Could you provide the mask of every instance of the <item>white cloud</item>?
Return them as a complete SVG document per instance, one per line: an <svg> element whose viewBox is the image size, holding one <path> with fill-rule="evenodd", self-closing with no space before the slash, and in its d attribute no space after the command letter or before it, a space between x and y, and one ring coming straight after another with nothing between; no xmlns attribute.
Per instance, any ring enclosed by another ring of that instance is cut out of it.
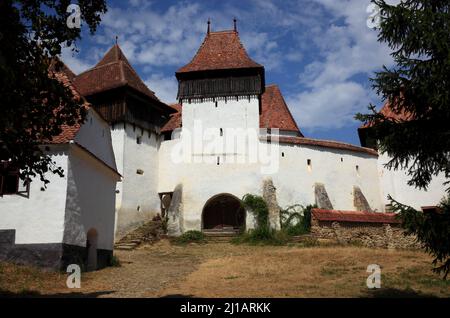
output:
<svg viewBox="0 0 450 318"><path fill-rule="evenodd" d="M79 58L79 53L72 51L72 48L67 47L63 47L61 53L61 60L76 74L78 74L92 67L94 65L84 60Z"/></svg>
<svg viewBox="0 0 450 318"><path fill-rule="evenodd" d="M294 117L299 119L299 126L313 132L316 129L342 128L352 119L355 113L359 111L366 105L370 97L366 89L359 84L352 82L343 82L335 84L328 84L323 87L311 89L288 98L287 102L292 108Z"/></svg>
<svg viewBox="0 0 450 318"><path fill-rule="evenodd" d="M163 76L165 75L159 74L154 74L146 80L145 79L145 84L153 91L154 91L157 97L162 101L166 103L176 103L176 96L177 92L178 84L174 76L168 77Z"/></svg>
<svg viewBox="0 0 450 318"><path fill-rule="evenodd" d="M77 72L86 69L94 57L99 59L98 53L114 42L115 35L119 35L119 44L129 60L144 77L148 86L165 102L175 102L177 84L173 71L191 61L205 35L207 18L212 18L212 30L231 29L233 16L237 17L241 39L251 57L257 62L264 65L268 72L281 71L298 78L298 84L286 97L300 126L312 129L326 129L342 127L354 121L354 113L365 110L366 105L376 99L370 87L363 86L356 78L369 77L384 64L390 65L391 61L387 47L377 42L377 31L369 29L366 25L368 14L365 10L370 0L317 0L265 1L253 0L236 6L237 0L218 4L214 7L209 3L197 1L181 2L169 6L162 10L152 1L130 0L128 9L110 6L94 39L97 45L89 53L88 62L63 54L63 60ZM296 66L305 61L309 62L300 72Z"/></svg>
<svg viewBox="0 0 450 318"><path fill-rule="evenodd" d="M374 95L370 87L363 87L357 80L353 80L355 76L369 77L383 65L388 65L392 63L387 46L377 42L377 31L369 29L366 24L368 14L365 10L370 1L352 0L341 1L317 0L332 17L331 23L318 34L311 36L313 44L319 52L299 76L300 83L306 88L303 92L291 94L288 99L300 126L311 129L321 129L340 128L354 121L354 114L361 111L365 111L368 104L374 101Z"/></svg>

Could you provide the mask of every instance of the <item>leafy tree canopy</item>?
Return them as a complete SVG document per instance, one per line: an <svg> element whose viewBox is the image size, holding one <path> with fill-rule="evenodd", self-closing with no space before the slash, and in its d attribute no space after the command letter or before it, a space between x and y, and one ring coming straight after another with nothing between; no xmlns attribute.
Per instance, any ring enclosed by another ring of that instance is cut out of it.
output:
<svg viewBox="0 0 450 318"><path fill-rule="evenodd" d="M403 0L399 5L389 5L383 0L372 1L380 8L380 22L378 41L387 43L393 51L392 55L395 61L395 66L391 68L384 67L372 80L374 89L390 104L390 109L395 116L390 116L376 111L374 105L370 105L371 114L357 114L356 117L371 126L370 131L371 138L378 140L378 146L381 152L386 152L391 158L386 168L407 169L410 177L409 184L421 188L426 188L433 176L443 172L448 180L450 176L450 11L450 2L446 0Z"/></svg>
<svg viewBox="0 0 450 318"><path fill-rule="evenodd" d="M383 112L377 112L374 105L370 105L371 114L356 114L357 118L368 124L370 138L377 141L379 150L388 154L391 159L386 166L390 169L407 169L410 177L408 184L421 188L426 188L434 176L443 173L448 181L450 174L450 2L446 0L403 0L397 5L389 5L383 0L372 0L380 9L380 22L378 41L387 43L392 50L395 66L391 68L384 67L372 80L374 89L387 101L389 107ZM450 207L448 198L441 202L437 211L422 213L400 203L389 197L395 211L399 213L408 234L415 234L428 252L434 256L435 270L447 277L450 269Z"/></svg>
<svg viewBox="0 0 450 318"><path fill-rule="evenodd" d="M70 90L49 73L49 67L55 57L61 53L61 46L73 46L76 40L80 39L81 28L68 28L67 21L71 13L66 12L71 0L65 0L1 0L0 6L0 160L11 160L17 168L21 169L21 178L25 180L38 175L44 183L48 183L44 175L48 171L62 175L63 172L40 147L60 133L62 125L72 126L84 120L85 112L80 99L76 100ZM78 0L81 21L87 25L92 34L100 22L101 14L106 12L105 0ZM59 62L55 64L56 70L61 66Z"/></svg>

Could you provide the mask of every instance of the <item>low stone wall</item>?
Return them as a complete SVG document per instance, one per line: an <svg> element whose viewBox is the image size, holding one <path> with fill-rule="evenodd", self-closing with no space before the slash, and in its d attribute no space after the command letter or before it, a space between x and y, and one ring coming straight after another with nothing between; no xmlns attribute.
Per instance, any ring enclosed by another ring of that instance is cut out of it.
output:
<svg viewBox="0 0 450 318"><path fill-rule="evenodd" d="M311 234L317 238L331 239L341 244L356 244L368 247L387 248L391 249L396 248L420 248L421 246L417 241L415 236L406 235L399 221L385 217L380 214L380 221L376 220L366 221L366 213L379 214L374 212L349 212L353 220L349 220L341 217L346 211L335 211L340 214L333 219L333 210L327 210L326 218L314 208L311 220ZM359 219L354 216L361 215ZM386 216L388 214L382 213Z"/></svg>

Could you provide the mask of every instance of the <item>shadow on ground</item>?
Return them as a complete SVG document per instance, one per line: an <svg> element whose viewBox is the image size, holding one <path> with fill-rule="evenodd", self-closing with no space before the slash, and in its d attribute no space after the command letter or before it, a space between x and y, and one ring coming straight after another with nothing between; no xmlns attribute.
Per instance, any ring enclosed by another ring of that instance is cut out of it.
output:
<svg viewBox="0 0 450 318"><path fill-rule="evenodd" d="M113 294L115 291L103 291L88 293L77 292L69 293L42 294L36 291L30 291L26 290L18 293L14 293L9 291L0 290L0 298L96 298L105 295Z"/></svg>

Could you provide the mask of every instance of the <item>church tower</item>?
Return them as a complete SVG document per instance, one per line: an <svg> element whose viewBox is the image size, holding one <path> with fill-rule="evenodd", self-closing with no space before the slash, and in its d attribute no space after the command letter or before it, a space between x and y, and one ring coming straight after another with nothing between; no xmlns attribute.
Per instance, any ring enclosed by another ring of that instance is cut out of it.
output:
<svg viewBox="0 0 450 318"><path fill-rule="evenodd" d="M200 131L214 135L218 139L225 139L229 131L241 130L259 132L259 118L261 107L261 97L264 92L265 84L264 67L251 59L248 55L240 40L235 21L235 25L233 30L213 32L210 29L210 21L208 21L208 30L203 42L192 60L186 65L177 70L176 75L179 85L177 96L182 107L182 134L188 134L195 135L194 138L200 138L194 132ZM213 151L206 152L202 151L201 157L209 156L219 164L233 154L227 152ZM194 156L200 154L194 152Z"/></svg>
<svg viewBox="0 0 450 318"><path fill-rule="evenodd" d="M125 56L117 43L105 54L105 55L97 65L74 78L74 83L81 93L109 123L111 127L112 143L118 170L122 177L122 182L118 183L116 191L116 240L150 219L160 212L160 203L157 191L158 179L158 150L162 139L160 129L167 121L174 109L159 100L154 93L144 84Z"/></svg>

